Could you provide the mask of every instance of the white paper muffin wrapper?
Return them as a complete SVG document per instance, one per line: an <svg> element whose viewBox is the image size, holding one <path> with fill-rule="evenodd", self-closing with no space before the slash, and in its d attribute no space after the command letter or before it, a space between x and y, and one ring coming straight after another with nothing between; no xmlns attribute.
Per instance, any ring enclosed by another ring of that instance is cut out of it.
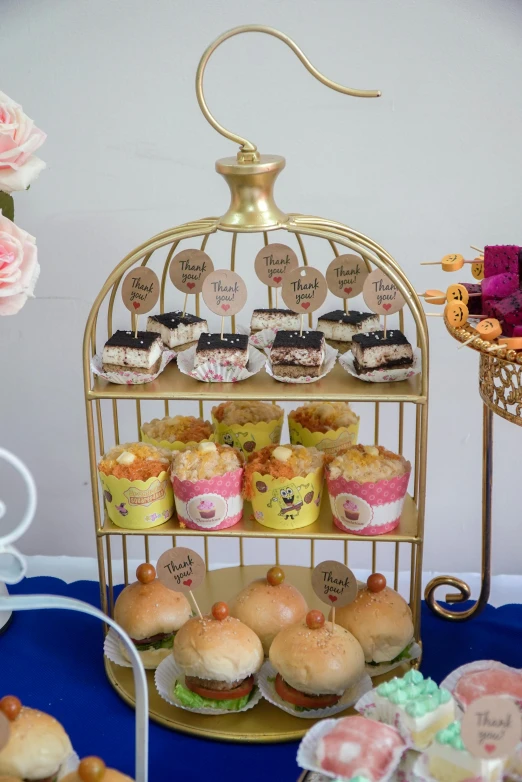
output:
<svg viewBox="0 0 522 782"><path fill-rule="evenodd" d="M269 349L264 349L267 354L266 369L267 373L276 380L282 382L296 384L313 383L325 377L333 368L335 364L338 352L336 349L325 343L325 358L322 365L323 369L322 373L317 377L304 376L300 378L284 378L275 376L273 370L269 355ZM306 367L303 367L303 371L306 372Z"/></svg>
<svg viewBox="0 0 522 782"><path fill-rule="evenodd" d="M522 743L520 743L510 757L508 758L504 775L508 779L513 782L522 782Z"/></svg>
<svg viewBox="0 0 522 782"><path fill-rule="evenodd" d="M110 628L104 640L104 655L112 662L123 667L132 667L129 661L126 660L120 649L118 636L116 632L113 628Z"/></svg>
<svg viewBox="0 0 522 782"><path fill-rule="evenodd" d="M194 365L196 350L196 346L194 346L178 354L178 366L181 372L203 382L238 382L246 379L256 374L262 369L265 364L266 359L262 353L254 348L249 347L249 360L246 368L240 368L236 366L227 366L214 362L206 362L194 369Z"/></svg>
<svg viewBox="0 0 522 782"><path fill-rule="evenodd" d="M326 719L315 724L306 734L300 743L297 755L297 762L300 767L307 770L317 772L328 778L332 778L338 780L349 780L349 777L342 777L332 772L321 769L316 759L317 755L317 747L320 739L331 731L336 726L337 720L331 719ZM391 763L387 774L383 775L377 782L387 782L392 779L394 774L399 766L401 759L409 747L405 746L396 751L396 755Z"/></svg>
<svg viewBox="0 0 522 782"><path fill-rule="evenodd" d="M60 767L57 777L58 782L68 775L72 773L77 770L80 761L79 757L76 752L72 751Z"/></svg>
<svg viewBox="0 0 522 782"><path fill-rule="evenodd" d="M422 653L422 649L415 641L411 645L409 652L409 656L400 660L399 662L386 664L381 664L374 672L369 669L373 666L367 666L367 673L373 678L385 673L389 672L400 666L405 662L412 660L420 659Z"/></svg>
<svg viewBox="0 0 522 782"><path fill-rule="evenodd" d="M245 707L236 711L231 711L224 709L200 708L190 708L181 704L176 698L174 694L174 688L176 680L183 677L182 671L178 667L172 654L160 663L155 673L155 682L156 688L161 697L170 704L184 710L199 714L214 715L218 715L237 714L249 710L258 704L262 696L259 686L258 687ZM258 685L257 677L255 677L256 683Z"/></svg>
<svg viewBox="0 0 522 782"><path fill-rule="evenodd" d="M339 356L339 362L343 368L354 377L366 382L395 382L404 380L420 373L422 368L421 353L421 349L417 348L413 350L413 366L374 370L363 374L359 374L355 371L353 354L349 351Z"/></svg>
<svg viewBox="0 0 522 782"><path fill-rule="evenodd" d="M365 674L358 683L346 691L339 702L332 706L321 709L315 709L307 711L296 711L293 706L280 698L275 689L275 683L268 678L275 678L276 672L270 662L266 660L259 674L259 686L263 696L267 700L273 705L294 716L305 719L316 719L325 717L329 717L341 712L354 705L361 696L371 688L371 678Z"/></svg>
<svg viewBox="0 0 522 782"><path fill-rule="evenodd" d="M160 367L158 372L150 374L144 373L136 373L131 370L104 372L103 367L102 352L97 353L91 360L91 371L95 374L105 379L111 383L129 385L133 385L149 383L155 380L163 371L167 365L176 355L176 350L167 349L162 351Z"/></svg>
<svg viewBox="0 0 522 782"><path fill-rule="evenodd" d="M413 750L408 750L402 757L398 767L392 774L390 778L390 782L421 782L414 772L414 766L420 754ZM331 778L327 776L322 772L309 771L306 776L305 782L328 782Z"/></svg>
<svg viewBox="0 0 522 782"><path fill-rule="evenodd" d="M264 329L252 334L250 328L242 325L239 325L237 329L238 333L249 335L249 343L255 347L260 349L271 348L275 339L278 329L269 329L271 328Z"/></svg>
<svg viewBox="0 0 522 782"><path fill-rule="evenodd" d="M458 682L463 675L476 672L492 669L514 672L518 674L522 674L522 670L511 667L499 662L490 660L477 661L461 666L450 673L443 681L440 686L446 688L453 694ZM464 705L458 702L457 696L453 696L464 710ZM522 707L522 701L517 701L518 705Z"/></svg>

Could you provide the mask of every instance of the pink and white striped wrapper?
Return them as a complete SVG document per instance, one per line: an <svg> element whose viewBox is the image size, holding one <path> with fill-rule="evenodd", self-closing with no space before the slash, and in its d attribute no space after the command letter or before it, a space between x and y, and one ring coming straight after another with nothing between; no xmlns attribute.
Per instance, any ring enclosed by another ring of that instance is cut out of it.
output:
<svg viewBox="0 0 522 782"><path fill-rule="evenodd" d="M241 519L243 514L243 500L241 492L242 484L243 468L241 467L222 476L216 476L209 480L192 481L188 480L180 480L177 476L172 476L175 503L178 519L191 529L204 530L217 530L231 527Z"/></svg>
<svg viewBox="0 0 522 782"><path fill-rule="evenodd" d="M326 472L326 480L334 523L341 531L364 536L370 536L384 534L395 529L400 521L411 472L389 479L384 479L375 483L370 482L360 483L354 480L347 481L343 476L332 480L327 467Z"/></svg>

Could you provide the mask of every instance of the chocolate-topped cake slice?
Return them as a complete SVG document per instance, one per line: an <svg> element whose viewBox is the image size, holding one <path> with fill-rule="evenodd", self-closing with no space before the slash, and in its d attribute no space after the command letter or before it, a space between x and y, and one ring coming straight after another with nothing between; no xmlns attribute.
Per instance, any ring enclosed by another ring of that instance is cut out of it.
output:
<svg viewBox="0 0 522 782"><path fill-rule="evenodd" d="M252 333L269 328L276 330L284 329L285 330L300 329L300 316L289 309L280 309L272 308L270 309L255 309L252 314L250 329Z"/></svg>
<svg viewBox="0 0 522 782"><path fill-rule="evenodd" d="M146 331L138 331L136 337L133 331L119 331L115 332L105 344L102 357L104 371L114 371L131 370L138 373L149 374L156 374L159 370L163 347L161 339L157 334Z"/></svg>
<svg viewBox="0 0 522 782"><path fill-rule="evenodd" d="M160 335L164 344L171 349L175 348L179 351L184 350L196 343L202 333L208 332L208 326L207 321L194 315L187 313L183 315L182 311L176 311L174 312L154 315L147 318L147 331L156 333Z"/></svg>
<svg viewBox="0 0 522 782"><path fill-rule="evenodd" d="M413 352L411 344L400 330L387 330L384 337L384 331L378 331L354 335L352 342L352 351L354 359L354 366L357 373L362 374L378 369L388 369L411 366L413 362Z"/></svg>
<svg viewBox="0 0 522 782"><path fill-rule="evenodd" d="M323 332L328 343L333 347L343 353L350 349L352 339L355 334L370 332L380 330L381 326L379 316L372 312L364 312L354 311L347 313L341 310L336 310L322 315L318 318L317 328Z"/></svg>
<svg viewBox="0 0 522 782"><path fill-rule="evenodd" d="M248 336L240 334L217 334L203 333L199 338L196 350L194 366L195 368L209 361L227 365L236 366L240 368L246 368L248 361Z"/></svg>
<svg viewBox="0 0 522 782"><path fill-rule="evenodd" d="M270 354L270 358L274 375L278 377L298 378L307 376L316 377L320 375L325 355L324 347L325 343L324 334L320 331L305 331L301 334L297 331L291 331L279 330L276 335Z"/></svg>

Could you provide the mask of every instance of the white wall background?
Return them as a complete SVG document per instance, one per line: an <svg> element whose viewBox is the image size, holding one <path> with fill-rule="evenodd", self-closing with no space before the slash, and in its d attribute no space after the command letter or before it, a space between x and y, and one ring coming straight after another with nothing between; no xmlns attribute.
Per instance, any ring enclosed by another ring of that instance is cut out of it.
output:
<svg viewBox="0 0 522 782"><path fill-rule="evenodd" d="M419 290L450 284L439 268L418 266L454 250L466 254L469 243L521 243L522 55L522 3L517 0L266 0L218 3L183 0L46 0L0 0L0 88L19 102L50 136L40 153L50 166L28 192L16 196L17 223L37 237L42 271L36 297L18 316L0 320L0 442L23 458L36 476L40 495L38 518L21 546L27 554L95 554L82 389L81 340L90 305L110 270L129 250L157 232L190 219L224 212L228 204L225 183L213 172L214 160L236 150L206 124L196 103L193 82L199 55L218 34L235 25L253 22L274 25L292 36L321 71L337 81L361 88L381 88L384 97L377 101L360 101L331 92L314 81L282 43L264 36L235 37L214 56L207 75L207 97L219 120L256 141L263 152L285 154L288 163L276 190L281 208L335 218L372 236L396 257ZM427 522L426 569L468 572L479 568L481 489L481 407L477 391L477 357L470 351L458 351L438 320L430 320L432 358ZM495 419L494 571L506 573L520 572L519 429ZM16 488L7 472L0 472L1 495L10 501ZM253 282L247 253L239 270Z"/></svg>

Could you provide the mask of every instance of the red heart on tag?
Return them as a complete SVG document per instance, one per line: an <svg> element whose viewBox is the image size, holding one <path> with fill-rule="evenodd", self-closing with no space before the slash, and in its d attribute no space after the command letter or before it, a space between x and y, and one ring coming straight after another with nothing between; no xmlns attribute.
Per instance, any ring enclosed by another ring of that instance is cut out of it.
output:
<svg viewBox="0 0 522 782"><path fill-rule="evenodd" d="M328 598L332 603L337 601L337 596L332 595L328 595Z"/></svg>
<svg viewBox="0 0 522 782"><path fill-rule="evenodd" d="M230 309L230 305L228 304L222 304L221 307L225 312L229 310Z"/></svg>
<svg viewBox="0 0 522 782"><path fill-rule="evenodd" d="M391 307L391 303L383 304L383 310L384 308L387 312Z"/></svg>
<svg viewBox="0 0 522 782"><path fill-rule="evenodd" d="M496 749L496 745L494 744L485 744L484 747L485 751L489 753L491 753Z"/></svg>
<svg viewBox="0 0 522 782"><path fill-rule="evenodd" d="M141 306L140 302L135 301L131 303L135 309L137 309Z"/></svg>
<svg viewBox="0 0 522 782"><path fill-rule="evenodd" d="M274 282L279 283L282 281L282 277L280 276L276 276L278 277L273 277Z"/></svg>
<svg viewBox="0 0 522 782"><path fill-rule="evenodd" d="M307 309L310 307L310 302L305 302L301 304L302 308Z"/></svg>
<svg viewBox="0 0 522 782"><path fill-rule="evenodd" d="M195 283L191 282L188 282L187 285L188 288L192 290L195 286Z"/></svg>
<svg viewBox="0 0 522 782"><path fill-rule="evenodd" d="M352 287L346 287L343 289L346 294L347 294L351 293L353 289Z"/></svg>
<svg viewBox="0 0 522 782"><path fill-rule="evenodd" d="M183 585L190 587L192 583L192 579L188 579L184 581L183 580Z"/></svg>

